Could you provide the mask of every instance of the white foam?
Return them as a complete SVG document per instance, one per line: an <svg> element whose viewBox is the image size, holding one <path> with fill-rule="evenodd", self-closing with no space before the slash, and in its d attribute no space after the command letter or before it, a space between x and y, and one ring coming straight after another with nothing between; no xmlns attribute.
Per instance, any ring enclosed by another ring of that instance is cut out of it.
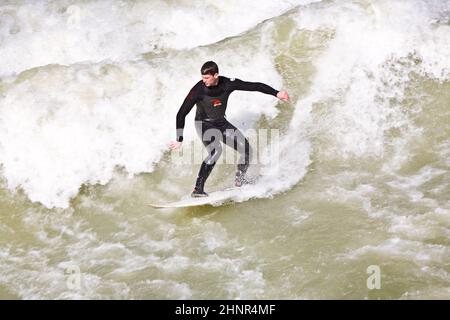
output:
<svg viewBox="0 0 450 320"><path fill-rule="evenodd" d="M448 250L445 246L430 244L426 244L422 242L407 240L396 237L387 240L379 245L368 245L349 252L342 256L341 258L357 259L359 257L368 255L370 256L375 255L386 256L393 260L393 258L406 261L412 261L421 266L428 266L431 260L435 264L440 264L448 262Z"/></svg>
<svg viewBox="0 0 450 320"><path fill-rule="evenodd" d="M0 159L9 189L22 188L32 201L38 201L49 207L67 207L82 184L105 184L112 179L115 167L123 167L130 176L143 172L151 172L172 139L175 115L188 90L197 80L199 61L210 59L218 61L224 75L268 83L278 89L282 88L282 79L276 71L273 56L277 43L270 37L275 25L270 23L243 42L233 40L233 48L217 44L184 52L172 52L147 61L73 64L69 67L49 66L37 69L5 82L0 100ZM311 137L315 135L330 143L321 152L321 157L382 157L389 145L402 155L407 142L421 134L412 124L399 102L404 98L404 90L412 71L443 80L448 78L449 28L436 20L449 6L438 1L399 2L383 1L371 2L366 6L348 1L338 1L305 6L289 15L298 23L294 32L332 30L321 54L310 58L316 69L307 94L297 101L287 134L280 140L278 165L270 164L262 168L261 184L249 194L243 194L242 201L251 197L269 197L287 190L300 181L307 171L312 151ZM277 113L274 99L260 94L238 93L231 99L228 114L230 121L246 122L244 127L251 127L262 113L272 119ZM237 26L231 33L242 32L277 8L278 12L291 8L294 3L284 2L277 4L266 2L258 3L259 14L251 11L250 24L233 21ZM201 10L197 7L175 7L179 14L203 17L206 9L224 21L236 13L237 7L228 6L222 12L211 3ZM107 26L121 12L120 5L131 11L126 18L139 24L147 4L139 2L132 10L123 2L101 22ZM29 4L18 7L26 16L33 8L36 16L30 20L30 29L38 18L53 11L44 1L34 5ZM177 28L172 36L159 38L163 46L175 38L198 39L195 31ZM187 141L197 138L192 124L193 112L188 116L185 134ZM82 8L97 13L110 4L92 1ZM99 39L106 29L98 28L90 47L103 46ZM389 138L388 131L397 128L401 133L400 138ZM133 44L134 32L124 28L123 33L131 36L126 43ZM157 2L154 14L167 4ZM84 30L97 30L89 22ZM117 52L106 45L105 51ZM31 60L17 55L24 62ZM207 40L201 39L192 46ZM16 40L21 44L28 41Z"/></svg>
<svg viewBox="0 0 450 320"><path fill-rule="evenodd" d="M228 290L230 294L230 298L239 300L246 299L257 299L263 297L266 287L266 282L261 271L255 270L244 270L238 274L237 278L232 282L227 284Z"/></svg>
<svg viewBox="0 0 450 320"><path fill-rule="evenodd" d="M321 115L316 125L323 129L324 140L332 141L333 148L329 148L324 155L331 157L359 157L382 156L388 141L392 144L398 144L399 151L406 139L417 134L400 104L404 97L404 90L412 71L442 80L448 79L450 75L448 60L450 53L449 37L450 31L446 24L432 24L434 17L449 9L449 3L438 1L383 1L369 2L364 6L359 3L348 1L340 1L333 3L321 3L299 11L295 16L299 30L328 30L332 36L322 54L314 61L316 71L309 93L296 108L300 110L313 104ZM399 129L403 134L400 139L389 141L386 133L393 128ZM293 126L299 118L294 116ZM420 61L417 66L412 60Z"/></svg>
<svg viewBox="0 0 450 320"><path fill-rule="evenodd" d="M164 298L170 297L170 299L179 299L181 300L192 299L193 292L192 291L188 284L183 283L179 283L175 281L160 280L158 279L156 280L147 280L142 284L145 286L146 290L153 293L153 295L144 295L139 298L155 298L155 293L157 293Z"/></svg>
<svg viewBox="0 0 450 320"><path fill-rule="evenodd" d="M431 212L423 214L404 216L395 216L391 218L389 231L396 235L400 235L409 239L411 239L423 241L437 239L445 239L450 237L450 232L446 226L450 225L450 209L444 214L436 210L436 212Z"/></svg>
<svg viewBox="0 0 450 320"><path fill-rule="evenodd" d="M181 1L169 2L161 0L147 1L106 1L102 0L82 1L62 1L45 1L12 3L0 6L0 49L2 60L0 75L19 73L30 68L51 64L62 64L67 65L83 61L97 62L107 59L118 61L132 58L147 52L158 52L169 49L187 49L216 42L222 39L242 33L264 20L283 13L297 5L313 2L318 0L241 1L235 0L219 6L216 1ZM236 19L243 14L245 12L245 19Z"/></svg>
<svg viewBox="0 0 450 320"><path fill-rule="evenodd" d="M0 98L0 160L3 164L3 171L9 189L22 188L32 201L38 201L49 207L67 207L71 198L75 196L83 183L96 184L106 184L112 177L116 166L122 167L131 175L142 172L150 172L175 135L175 115L186 94L199 78L197 68L189 64L172 71L168 66L177 61L185 60L187 56L176 56L155 66L142 62L92 65L86 64L63 67L57 66L38 69L29 77L10 84L7 89L7 95ZM250 53L236 57L234 61L245 62L249 70L258 68L267 71L265 76L259 78L262 82L271 79L275 87L279 81L266 53L254 54ZM252 105L254 112L246 118L250 123L258 118L260 114L273 114L275 99L260 94L254 98ZM193 109L186 122L186 141L197 139L192 122L195 111ZM217 55L218 62L224 60L224 72L233 72L236 68L229 68L232 59L225 60L228 51L224 51ZM231 117L247 109L230 106ZM247 101L235 96L233 105L245 105ZM204 60L193 54L196 62ZM186 77L187 70L193 72Z"/></svg>
<svg viewBox="0 0 450 320"><path fill-rule="evenodd" d="M358 158L383 157L388 146L393 146L395 167L408 158L405 149L408 143L422 134L421 130L414 126L408 116L408 111L400 105L405 97L405 90L410 80L410 73L415 72L442 81L450 78L450 67L448 63L450 30L447 25L435 22L437 17L450 9L449 5L438 1L420 1L413 3L406 1L385 1L369 2L365 5L350 1L334 2L324 2L300 8L289 16L296 21L297 27L293 32L297 33L306 31L328 32L330 36L320 54L310 58L316 70L306 95L298 100L287 134L281 138L279 147L280 155L278 164L263 167L260 187L252 189L251 195L246 192L241 195L242 201L252 196L265 197L289 189L303 177L311 160L311 137L315 136L326 142L318 148L320 158ZM401 136L390 138L390 130L400 130ZM422 195L416 194L417 200Z"/></svg>

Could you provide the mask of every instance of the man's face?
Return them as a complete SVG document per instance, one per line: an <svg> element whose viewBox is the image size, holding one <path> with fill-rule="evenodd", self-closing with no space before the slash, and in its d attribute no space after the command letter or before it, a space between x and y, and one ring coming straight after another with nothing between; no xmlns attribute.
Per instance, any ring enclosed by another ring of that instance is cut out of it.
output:
<svg viewBox="0 0 450 320"><path fill-rule="evenodd" d="M210 87L208 86L213 86L217 85L218 80L219 76L217 72L215 75L205 74L207 75L202 75L202 80L205 85L205 86Z"/></svg>

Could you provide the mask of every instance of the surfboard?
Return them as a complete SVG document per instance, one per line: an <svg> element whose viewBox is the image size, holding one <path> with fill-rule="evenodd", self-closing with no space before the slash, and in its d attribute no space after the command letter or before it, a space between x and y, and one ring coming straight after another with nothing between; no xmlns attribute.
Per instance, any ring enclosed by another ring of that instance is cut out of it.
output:
<svg viewBox="0 0 450 320"><path fill-rule="evenodd" d="M242 192L240 187L232 187L224 190L211 192L208 197L204 197L196 198L189 196L191 195L186 196L179 201L163 203L150 203L149 205L154 208L160 209L163 208L180 208L200 206L210 205L211 206L217 206L232 202L234 198L238 196Z"/></svg>

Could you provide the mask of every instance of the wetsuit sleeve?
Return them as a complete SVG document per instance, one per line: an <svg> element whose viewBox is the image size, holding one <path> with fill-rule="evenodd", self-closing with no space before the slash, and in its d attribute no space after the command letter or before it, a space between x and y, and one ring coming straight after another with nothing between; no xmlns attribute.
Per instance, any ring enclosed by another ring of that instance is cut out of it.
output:
<svg viewBox="0 0 450 320"><path fill-rule="evenodd" d="M185 99L178 112L176 116L176 141L181 142L183 141L183 134L185 123L185 119L188 113L190 112L197 101L198 97L198 93L197 86L196 84L191 90Z"/></svg>
<svg viewBox="0 0 450 320"><path fill-rule="evenodd" d="M231 91L237 90L248 91L257 91L262 93L269 94L274 96L278 96L277 95L279 91L278 91L266 84L258 82L249 82L243 81L239 79L230 79L229 84Z"/></svg>

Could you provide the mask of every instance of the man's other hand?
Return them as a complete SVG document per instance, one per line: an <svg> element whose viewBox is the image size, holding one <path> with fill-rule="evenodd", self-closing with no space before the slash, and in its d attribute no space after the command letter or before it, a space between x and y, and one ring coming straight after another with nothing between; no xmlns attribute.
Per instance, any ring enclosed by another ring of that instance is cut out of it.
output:
<svg viewBox="0 0 450 320"><path fill-rule="evenodd" d="M180 147L182 144L182 142L174 141L175 142L171 142L169 145L169 147L171 150L175 150L179 148L180 148Z"/></svg>
<svg viewBox="0 0 450 320"><path fill-rule="evenodd" d="M278 98L283 101L288 102L290 101L290 98L287 92L285 91L279 91L277 95L277 99Z"/></svg>

